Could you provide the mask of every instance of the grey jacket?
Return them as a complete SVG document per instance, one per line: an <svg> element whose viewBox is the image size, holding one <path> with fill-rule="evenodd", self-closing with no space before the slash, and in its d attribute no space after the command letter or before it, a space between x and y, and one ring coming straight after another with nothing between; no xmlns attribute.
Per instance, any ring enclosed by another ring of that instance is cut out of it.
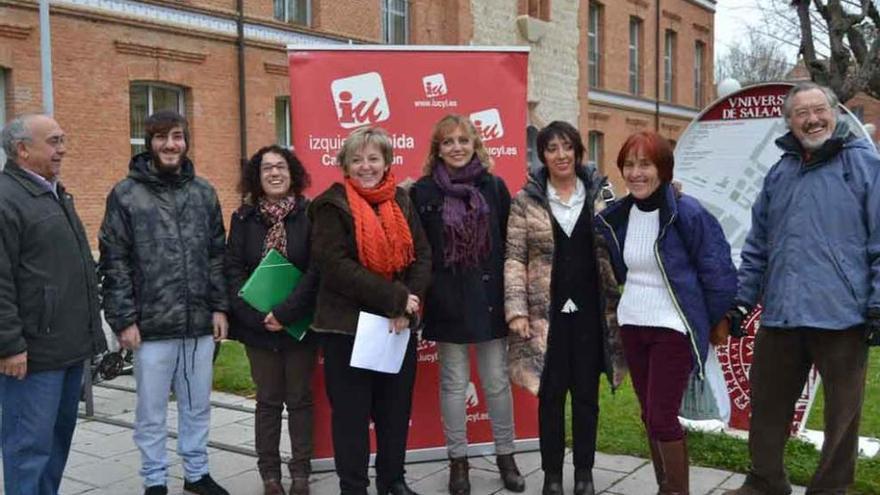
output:
<svg viewBox="0 0 880 495"><path fill-rule="evenodd" d="M840 123L832 138L808 158L793 135L789 133L776 141L783 152L781 159L772 167L752 208L752 226L742 251L742 261L738 274L739 289L737 299L751 305L763 300L762 326L783 328L806 327L825 329L845 329L864 323L868 308L880 309L880 170L880 157L865 138L857 139Z"/></svg>
<svg viewBox="0 0 880 495"><path fill-rule="evenodd" d="M195 176L193 163L186 159L179 175L159 176L152 165L149 153L143 153L132 158L129 176L117 184L108 196L105 215L99 234L100 268L105 317L115 332L119 332L134 323L138 324L142 339L147 341L208 335L212 333L212 313L217 311L227 312L228 303L223 272L225 234L219 202L214 188L205 180Z"/></svg>
<svg viewBox="0 0 880 495"><path fill-rule="evenodd" d="M95 266L83 227L75 211L72 197L58 184L58 198L15 163L9 161L0 175L0 357L7 357L27 351L29 372L64 368L79 363L105 350L106 345L98 310L98 293Z"/></svg>

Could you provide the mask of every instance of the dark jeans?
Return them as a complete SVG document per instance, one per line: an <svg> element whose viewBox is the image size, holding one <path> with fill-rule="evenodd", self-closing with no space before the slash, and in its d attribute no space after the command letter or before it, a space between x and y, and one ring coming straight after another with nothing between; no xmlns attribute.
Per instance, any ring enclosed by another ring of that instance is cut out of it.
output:
<svg viewBox="0 0 880 495"><path fill-rule="evenodd" d="M745 483L771 494L786 494L791 492L784 465L784 447L789 435L795 405L805 385L811 365L815 364L824 384L824 441L818 467L807 489L807 494L832 494L845 493L847 487L853 482L858 442L858 429L863 401L868 351L862 327L847 330L781 329L763 327L759 330L755 339L754 355L750 370L751 400L752 413L750 423L749 446L752 465Z"/></svg>
<svg viewBox="0 0 880 495"><path fill-rule="evenodd" d="M340 480L341 494L365 494L369 485L368 470L370 451L370 419L374 422L377 443L375 463L377 487L386 487L392 482L403 479L405 458L413 389L416 369L416 336L411 336L402 367L398 374L389 374L354 368L349 365L354 340L353 336L337 334L324 334L323 339L324 369L326 380L326 389L332 412L331 417L335 467Z"/></svg>
<svg viewBox="0 0 880 495"><path fill-rule="evenodd" d="M22 381L0 374L0 403L2 407L2 432L0 436L2 443L4 486L6 495L53 495L58 492L77 420L77 411L84 368L83 363L63 369L28 373Z"/></svg>
<svg viewBox="0 0 880 495"><path fill-rule="evenodd" d="M688 336L675 330L665 328L625 325L620 329L625 355L633 385L641 406L641 416L649 439L664 442L677 441L685 436L677 416L693 365L693 358Z"/></svg>
<svg viewBox="0 0 880 495"><path fill-rule="evenodd" d="M263 479L281 479L281 461L279 451L282 415L286 404L288 415L288 425L292 454L288 467L292 477L307 477L311 471L310 466L313 449L313 402L311 384L317 350L315 345L301 344L279 351L266 350L250 346L246 347L252 377L256 385L255 446L258 457L258 468Z"/></svg>
<svg viewBox="0 0 880 495"><path fill-rule="evenodd" d="M539 394L539 428L542 468L545 472L562 473L565 444L565 405L567 394L571 392L572 406L573 462L576 469L592 469L594 463L599 406L598 401L599 379L602 368L602 343L601 332L596 323L580 312L566 314L560 313L554 316L550 329L544 367Z"/></svg>

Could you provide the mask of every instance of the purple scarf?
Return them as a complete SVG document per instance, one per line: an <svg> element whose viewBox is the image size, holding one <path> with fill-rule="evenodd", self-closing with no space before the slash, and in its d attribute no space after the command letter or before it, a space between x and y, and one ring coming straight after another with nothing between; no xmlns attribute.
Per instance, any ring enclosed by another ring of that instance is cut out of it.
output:
<svg viewBox="0 0 880 495"><path fill-rule="evenodd" d="M444 262L446 266L476 267L487 257L491 249L489 227L489 205L474 183L487 172L475 154L469 163L462 168L450 171L442 161L438 160L433 169L432 177L444 196L442 215L444 238Z"/></svg>

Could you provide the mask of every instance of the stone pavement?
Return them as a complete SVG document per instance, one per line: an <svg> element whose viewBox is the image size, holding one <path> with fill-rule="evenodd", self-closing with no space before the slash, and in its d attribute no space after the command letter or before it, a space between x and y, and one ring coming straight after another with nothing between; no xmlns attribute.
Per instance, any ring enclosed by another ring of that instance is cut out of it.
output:
<svg viewBox="0 0 880 495"><path fill-rule="evenodd" d="M132 440L131 424L134 420L134 383L132 377L121 377L94 388L96 418L80 418L61 489L62 495L138 495L143 490L138 472L140 463L139 454ZM210 467L212 476L233 495L261 495L262 487L253 452L254 401L233 395L215 392L212 397L215 406L212 410L210 441ZM656 490L652 466L648 460L629 456L609 455L598 453L593 476L597 490L604 494L633 495L654 494ZM447 463L443 461L408 463L406 476L411 487L421 495L445 494L448 478ZM691 467L691 494L696 495L715 495L741 484L744 475L709 468ZM471 460L470 477L473 495L509 493L502 489L493 457L478 457ZM527 494L540 494L543 479L540 464L540 456L536 451L517 454L518 465L527 479ZM170 468L169 493L176 495L182 493L183 475L179 459L175 453L176 439L170 438L168 444ZM338 480L333 472L317 472L311 476L312 495L338 494ZM566 492L570 493L573 482L573 472L569 453L564 474ZM172 436L176 427L175 403L171 402L168 425ZM281 453L288 456L289 452L285 421ZM793 494L804 494L803 488L796 488ZM288 487L290 479L284 478L284 484Z"/></svg>

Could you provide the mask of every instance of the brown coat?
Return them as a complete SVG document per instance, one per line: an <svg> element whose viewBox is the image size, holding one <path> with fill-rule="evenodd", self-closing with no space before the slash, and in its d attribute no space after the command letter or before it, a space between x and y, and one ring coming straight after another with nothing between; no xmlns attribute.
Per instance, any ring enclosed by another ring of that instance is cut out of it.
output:
<svg viewBox="0 0 880 495"><path fill-rule="evenodd" d="M507 249L504 273L505 285L505 311L507 323L520 316L528 317L533 338L526 340L511 332L509 336L509 368L512 382L527 389L534 394L538 394L544 365L550 328L551 280L554 256L554 240L550 209L546 196L545 179L530 177L526 187L516 195L512 202L508 225ZM603 236L596 234L594 238L594 248L600 280L600 308L604 311L603 331L605 371L613 389L620 385L626 372L626 368L616 315L620 292L613 270L607 245ZM583 179L587 188L588 202L584 214L593 214L605 207L599 195L598 180L584 175Z"/></svg>
<svg viewBox="0 0 880 495"><path fill-rule="evenodd" d="M402 188L396 190L396 199L408 221L414 243L415 259L412 264L390 281L370 271L359 262L355 240L353 219L343 185L336 183L314 200L308 210L312 225L312 237L311 258L316 262L320 272L320 280L312 329L317 332L355 334L360 310L392 318L404 315L408 296L411 292L423 300L430 280L431 262L430 247L408 195Z"/></svg>

